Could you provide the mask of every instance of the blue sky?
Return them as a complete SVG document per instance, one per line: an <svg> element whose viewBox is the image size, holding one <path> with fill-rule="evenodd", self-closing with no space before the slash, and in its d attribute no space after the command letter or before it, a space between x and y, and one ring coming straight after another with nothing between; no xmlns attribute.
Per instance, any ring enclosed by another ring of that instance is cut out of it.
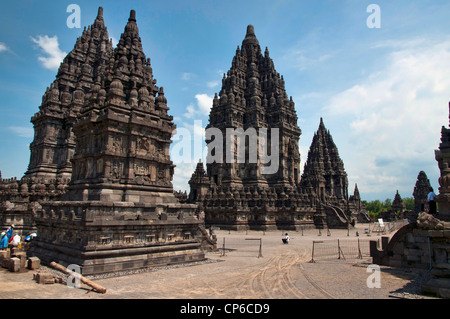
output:
<svg viewBox="0 0 450 319"><path fill-rule="evenodd" d="M206 127L212 98L220 89L222 76L230 67L237 46L242 44L248 24L253 24L262 49L267 46L278 72L284 76L287 94L295 101L302 135L300 139L301 169L306 161L308 148L322 116L338 147L348 175L351 194L356 182L364 200L393 198L397 189L403 197L411 197L419 171L424 169L436 191L439 172L433 151L439 147L441 126L448 126L448 103L450 99L450 3L446 1L341 1L295 1L283 0L215 1L211 0L181 1L68 1L2 1L0 15L0 166L3 177L23 176L29 162L29 145L34 137L30 118L37 111L46 88L54 80L59 60L72 49L84 26L93 24L99 6L104 6L104 19L111 38L118 39L127 21L130 9L135 9L145 54L150 58L157 85L164 87L170 110L179 129L189 129L193 137L201 135L201 129L193 129L195 119ZM193 152L189 163L176 163L174 182L175 189L188 189L187 182L201 154ZM72 3L81 7L81 28L69 28L66 23L70 13L65 10ZM381 28L368 28L366 21L370 14L366 9L373 2L381 9Z"/></svg>

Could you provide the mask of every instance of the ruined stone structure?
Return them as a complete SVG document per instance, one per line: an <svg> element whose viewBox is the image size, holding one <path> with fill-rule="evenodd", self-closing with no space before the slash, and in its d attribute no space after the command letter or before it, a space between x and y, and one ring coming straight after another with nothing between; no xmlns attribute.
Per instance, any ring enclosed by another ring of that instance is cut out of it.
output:
<svg viewBox="0 0 450 319"><path fill-rule="evenodd" d="M263 54L255 34L253 26L249 25L241 47L237 48L230 70L224 75L221 91L214 98L207 129L217 129L224 136L223 143L207 135L208 154L206 169L199 163L189 182L191 190L188 201L197 203L204 210L207 224L212 224L231 229L262 229L312 227L346 227L352 220L348 199L348 182L344 167L330 133L326 130L322 119L313 140L304 173L300 181L300 154L298 144L301 132L297 124L298 119L293 100L286 94L284 78L276 71L267 47ZM228 138L234 145L231 161L227 156L227 150L231 147L227 142L227 128L250 135L250 131L258 133L263 129L269 130L266 136L257 135L253 141L251 136L248 143L235 137ZM273 145L278 156L267 163L259 152L256 161L250 161L252 143L259 147L262 143L269 150ZM279 164L277 171L265 174L261 169L275 162ZM239 143L245 143L245 158L239 162ZM355 196L353 201L360 201L359 196ZM352 208L361 206L357 203L353 203ZM278 129L278 135L274 134L272 129Z"/></svg>
<svg viewBox="0 0 450 319"><path fill-rule="evenodd" d="M421 171L418 176L417 179L414 189L413 193L414 201L414 212L418 213L426 211L427 207L427 196L430 191L431 187L430 181L429 180L425 172Z"/></svg>
<svg viewBox="0 0 450 319"><path fill-rule="evenodd" d="M62 147L70 158L71 146L75 146L72 162L71 182L60 201L45 201L34 219L39 233L29 252L47 263L55 261L64 265L75 264L80 265L82 274L93 274L142 268L154 265L204 260L200 237L206 233L201 220L195 215L196 205L179 203L173 193L172 181L174 166L169 156L171 136L175 126L169 114L163 88L155 85L150 61L143 52L134 9L130 14L128 22L117 46L112 53L106 48L111 42L105 41L106 33L100 11L94 26L83 33L92 41L78 40L77 44L91 52L92 56L81 66L82 70L78 77L86 81L78 82L73 94L74 99L67 98L67 114L77 113L72 125L73 140ZM37 174L40 168L48 174L58 175L62 157L52 157L59 163L44 165L36 159ZM71 130L67 126L54 128L58 131L58 135ZM70 82L64 82L62 92L70 92ZM59 145L44 145L44 153ZM65 60L68 64L77 55L72 53ZM57 79L63 74L66 67L62 64ZM31 156L40 159L41 150ZM31 151L40 148L36 142ZM38 133L36 140L42 140ZM83 85L90 81L88 88ZM29 169L29 174L35 171Z"/></svg>
<svg viewBox="0 0 450 319"><path fill-rule="evenodd" d="M402 213L406 208L406 206L403 201L398 191L397 189L397 191L393 201L391 205L392 211L395 213Z"/></svg>
<svg viewBox="0 0 450 319"><path fill-rule="evenodd" d="M435 199L437 203L438 207L438 218L443 220L450 221L450 129L443 126L441 132L441 142L439 146L439 149L435 151L435 157L438 162L438 164L440 171L439 186L439 193ZM450 103L449 105L449 112L450 110Z"/></svg>
<svg viewBox="0 0 450 319"><path fill-rule="evenodd" d="M422 211L416 221L410 223L398 230L392 238L382 236L381 249L377 248L377 241L370 241L370 254L373 259L374 264L396 267L426 269L430 270L432 277L430 280L422 285L422 293L435 295L445 298L450 298L450 256L448 252L450 251L450 223L442 221Z"/></svg>
<svg viewBox="0 0 450 319"><path fill-rule="evenodd" d="M409 219L409 224L401 228L391 239L383 236L381 250L377 248L377 241L370 241L370 253L374 264L385 265L397 267L406 267L428 269L433 277L421 287L423 293L436 295L445 298L450 298L450 208L450 129L442 127L440 149L435 151L435 157L441 172L439 194L436 198L438 205L438 214L434 216L424 212L426 197L430 188L430 183L425 173L420 171L414 191L415 203L415 214L422 210L414 220Z"/></svg>

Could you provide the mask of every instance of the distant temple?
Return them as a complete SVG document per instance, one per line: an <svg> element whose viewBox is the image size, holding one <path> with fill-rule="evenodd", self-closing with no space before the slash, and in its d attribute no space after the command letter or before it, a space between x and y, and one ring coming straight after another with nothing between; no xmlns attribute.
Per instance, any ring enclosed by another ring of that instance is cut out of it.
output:
<svg viewBox="0 0 450 319"><path fill-rule="evenodd" d="M431 187L431 186L430 182L425 172L424 171L420 171L415 185L413 193L414 201L414 212L418 213L426 211L427 207L427 196L430 191Z"/></svg>
<svg viewBox="0 0 450 319"><path fill-rule="evenodd" d="M227 161L225 145L223 151L223 161L212 160L212 140L206 140L209 150L205 171L201 161L198 165L189 182L190 187L189 202L197 203L204 212L206 223L233 229L264 229L312 227L347 227L354 222L361 209L359 191L349 202L348 191L348 181L343 162L329 132L321 119L318 130L313 139L303 174L300 180L300 162L299 141L301 133L293 99L286 94L284 78L276 71L267 47L263 54L255 34L253 25L249 25L241 47L237 48L230 70L224 75L221 91L214 98L207 129L215 128L220 130L225 137L228 128L247 130L252 127L257 132L262 128L269 129L278 128L278 140L274 140L271 134L265 139L257 138L256 144L278 145L278 169L275 173L263 174L260 169L268 166L258 155L257 161L249 162L250 137L245 147L245 162L238 162L236 151L231 162Z"/></svg>

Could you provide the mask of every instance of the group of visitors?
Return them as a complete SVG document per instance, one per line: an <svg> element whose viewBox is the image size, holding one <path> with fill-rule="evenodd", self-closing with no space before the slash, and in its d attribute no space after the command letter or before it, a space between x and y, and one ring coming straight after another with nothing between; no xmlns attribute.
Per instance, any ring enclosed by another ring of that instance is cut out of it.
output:
<svg viewBox="0 0 450 319"><path fill-rule="evenodd" d="M5 250L10 246L14 247L18 247L21 245L22 239L21 241L21 236L17 233L13 236L14 225L11 225L7 230L1 233L0 240L0 248L1 250ZM38 235L36 233L32 232L27 235L24 240L25 242L29 242Z"/></svg>

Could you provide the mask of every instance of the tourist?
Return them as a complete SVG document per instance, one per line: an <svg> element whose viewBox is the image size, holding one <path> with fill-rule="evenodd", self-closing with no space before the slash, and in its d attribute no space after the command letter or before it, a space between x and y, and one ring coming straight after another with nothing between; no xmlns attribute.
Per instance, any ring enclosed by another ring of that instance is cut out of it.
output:
<svg viewBox="0 0 450 319"><path fill-rule="evenodd" d="M0 249L5 251L8 246L8 239L9 239L7 235L6 236L6 232L2 232L1 234L0 243Z"/></svg>
<svg viewBox="0 0 450 319"><path fill-rule="evenodd" d="M282 240L284 244L288 244L289 242L289 236L287 232L285 235L285 239L284 237Z"/></svg>
<svg viewBox="0 0 450 319"><path fill-rule="evenodd" d="M430 188L430 192L428 193L427 197L429 208L429 213L433 215L436 214L436 207L435 196L436 196L433 190L433 188Z"/></svg>
<svg viewBox="0 0 450 319"><path fill-rule="evenodd" d="M17 234L13 237L12 242L12 244L14 247L18 247L21 241L21 236Z"/></svg>
<svg viewBox="0 0 450 319"><path fill-rule="evenodd" d="M24 240L25 242L29 242L36 237L37 237L37 234L35 233L29 233L28 236L26 236Z"/></svg>
<svg viewBox="0 0 450 319"><path fill-rule="evenodd" d="M0 249L4 250L9 247L8 246L9 241L12 236L12 232L13 232L14 225L11 225L6 232L2 232L1 234L0 245Z"/></svg>

